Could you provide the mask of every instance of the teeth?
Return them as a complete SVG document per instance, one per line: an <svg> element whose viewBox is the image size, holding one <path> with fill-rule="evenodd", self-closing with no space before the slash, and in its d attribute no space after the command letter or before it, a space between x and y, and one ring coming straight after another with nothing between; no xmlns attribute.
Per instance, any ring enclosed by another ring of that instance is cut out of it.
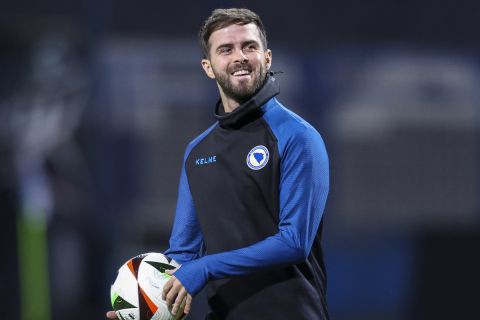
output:
<svg viewBox="0 0 480 320"><path fill-rule="evenodd" d="M249 74L249 71L247 70L240 70L233 73L234 76L247 75Z"/></svg>

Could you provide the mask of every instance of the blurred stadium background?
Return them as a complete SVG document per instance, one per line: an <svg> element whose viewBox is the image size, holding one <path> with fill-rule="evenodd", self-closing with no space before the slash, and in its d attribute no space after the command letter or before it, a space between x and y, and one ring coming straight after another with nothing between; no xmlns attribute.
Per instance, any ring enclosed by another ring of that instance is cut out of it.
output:
<svg viewBox="0 0 480 320"><path fill-rule="evenodd" d="M472 319L477 317L480 259L480 142L480 3L475 1L347 1L334 2L300 1L291 2L271 1L101 1L19 0L0 3L0 210L2 218L0 280L3 318L28 320L71 319L102 319L109 308L109 288L118 267L128 258L141 252L165 250L174 212L182 154L188 142L213 122L212 110L218 96L216 86L203 75L195 32L215 7L247 7L259 13L266 26L274 59L273 69L280 71L281 101L314 124L326 140L331 162L331 191L324 221L324 240L328 273L328 299L333 319L401 320L406 319ZM191 320L201 319L205 305L202 294L195 302Z"/></svg>

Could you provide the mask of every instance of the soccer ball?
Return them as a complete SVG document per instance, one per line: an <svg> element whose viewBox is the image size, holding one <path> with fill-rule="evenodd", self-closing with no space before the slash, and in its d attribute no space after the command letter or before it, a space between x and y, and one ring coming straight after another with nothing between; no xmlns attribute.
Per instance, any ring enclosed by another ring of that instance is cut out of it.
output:
<svg viewBox="0 0 480 320"><path fill-rule="evenodd" d="M160 253L147 253L133 257L120 267L115 281L111 287L111 300L113 309L120 320L175 320L184 318L183 306L177 311L177 315L173 316L168 309L166 303L162 298L162 292L164 284L172 277L164 271L174 269L180 265L177 262Z"/></svg>

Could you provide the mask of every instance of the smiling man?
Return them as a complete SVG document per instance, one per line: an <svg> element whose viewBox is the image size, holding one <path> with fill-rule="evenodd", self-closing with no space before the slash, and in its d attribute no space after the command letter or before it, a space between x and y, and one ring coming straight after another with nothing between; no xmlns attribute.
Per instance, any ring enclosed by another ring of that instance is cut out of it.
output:
<svg viewBox="0 0 480 320"><path fill-rule="evenodd" d="M204 56L201 63L206 75L216 81L221 97L215 109L216 123L190 143L186 151L180 182L177 212L167 254L182 264L164 289L164 297L175 313L186 298L188 311L192 297L208 284L208 299L212 312L208 317L212 319L328 319L325 292L326 277L320 242L322 217L329 188L328 158L323 141L317 131L304 120L281 105L276 97L279 93L279 85L271 73L272 53L267 47L266 31L258 15L247 9L216 9L205 22L199 34ZM215 158L215 162L199 166L196 159Z"/></svg>
<svg viewBox="0 0 480 320"><path fill-rule="evenodd" d="M316 130L304 120L280 104L276 97L279 93L279 85L271 72L272 52L268 49L265 30L258 15L247 9L216 9L205 22L199 34L204 56L201 62L205 74L216 82L221 96L214 110L217 122L190 143L186 150L181 174L176 214L169 247L165 254L179 262L181 266L164 287L163 297L175 314L182 303L186 302L185 313L189 312L192 299L206 285L210 312L206 319L329 319L325 296L326 276L321 247L322 218L329 188L329 165L324 143Z"/></svg>

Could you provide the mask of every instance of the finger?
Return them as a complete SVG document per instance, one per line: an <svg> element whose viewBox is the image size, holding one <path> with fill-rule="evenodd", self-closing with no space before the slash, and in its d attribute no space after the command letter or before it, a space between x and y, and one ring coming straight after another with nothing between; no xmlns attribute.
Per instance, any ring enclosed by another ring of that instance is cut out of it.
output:
<svg viewBox="0 0 480 320"><path fill-rule="evenodd" d="M176 314L179 308L182 304L187 294L187 293L186 289L182 287L179 292L177 296L173 305L172 312L173 315L177 315Z"/></svg>
<svg viewBox="0 0 480 320"><path fill-rule="evenodd" d="M106 313L106 317L109 319L118 319L115 312L113 311L109 311Z"/></svg>
<svg viewBox="0 0 480 320"><path fill-rule="evenodd" d="M187 314L189 313L191 309L191 305L193 300L193 297L189 294L187 294L186 302L184 310L184 313Z"/></svg>
<svg viewBox="0 0 480 320"><path fill-rule="evenodd" d="M171 309L172 306L180 290L181 285L180 285L178 281L172 286L172 287L167 294L165 300L168 308Z"/></svg>
<svg viewBox="0 0 480 320"><path fill-rule="evenodd" d="M172 278L168 280L165 284L163 288L162 295L162 299L165 300L167 295L173 286L175 279L173 276Z"/></svg>

